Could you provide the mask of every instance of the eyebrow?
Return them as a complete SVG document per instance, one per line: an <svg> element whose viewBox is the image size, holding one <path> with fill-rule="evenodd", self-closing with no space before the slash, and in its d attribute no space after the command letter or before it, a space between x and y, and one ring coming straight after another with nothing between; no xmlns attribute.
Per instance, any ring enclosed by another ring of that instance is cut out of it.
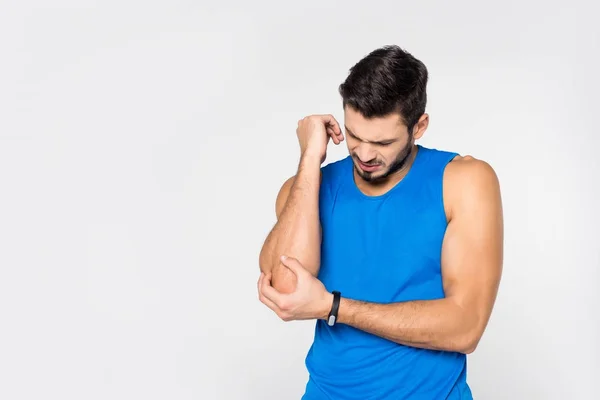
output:
<svg viewBox="0 0 600 400"><path fill-rule="evenodd" d="M387 144L389 144L394 142L398 139L387 139L389 140L373 141L371 143L382 145ZM345 130L352 136L357 139L365 142L369 142L362 139L361 139L355 134L345 125L344 126Z"/></svg>

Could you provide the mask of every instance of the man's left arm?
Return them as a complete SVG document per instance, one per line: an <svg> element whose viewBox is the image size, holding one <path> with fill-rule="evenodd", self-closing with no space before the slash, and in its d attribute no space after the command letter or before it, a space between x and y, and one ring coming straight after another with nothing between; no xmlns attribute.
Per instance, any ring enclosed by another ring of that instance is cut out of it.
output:
<svg viewBox="0 0 600 400"><path fill-rule="evenodd" d="M471 158L465 158L448 164L444 179L444 198L449 207L449 222L443 242L441 259L443 284L445 295L442 299L383 304L365 302L342 298L337 321L401 344L429 349L470 353L474 351L488 323L496 297L501 277L503 258L503 216L499 184L496 174L487 163Z"/></svg>

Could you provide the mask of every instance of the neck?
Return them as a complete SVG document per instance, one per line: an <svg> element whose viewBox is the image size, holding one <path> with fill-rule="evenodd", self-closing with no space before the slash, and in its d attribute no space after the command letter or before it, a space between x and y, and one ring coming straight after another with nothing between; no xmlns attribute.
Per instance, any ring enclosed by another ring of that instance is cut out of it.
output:
<svg viewBox="0 0 600 400"><path fill-rule="evenodd" d="M399 183L408 173L412 166L417 155L418 149L418 145L412 145L411 150L404 165L398 170L389 175L383 180L375 182L365 181L357 172L354 167L353 173L355 181L360 190L367 195L374 196L382 195Z"/></svg>

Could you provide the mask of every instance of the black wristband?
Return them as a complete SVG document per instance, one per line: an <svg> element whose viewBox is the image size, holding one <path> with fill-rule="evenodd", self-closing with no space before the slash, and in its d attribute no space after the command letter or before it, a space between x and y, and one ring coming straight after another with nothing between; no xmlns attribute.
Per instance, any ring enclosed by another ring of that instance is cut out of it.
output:
<svg viewBox="0 0 600 400"><path fill-rule="evenodd" d="M340 303L341 293L338 291L332 291L333 296L334 296L331 310L328 316L328 318L327 322L329 326L334 326L337 320L339 307Z"/></svg>

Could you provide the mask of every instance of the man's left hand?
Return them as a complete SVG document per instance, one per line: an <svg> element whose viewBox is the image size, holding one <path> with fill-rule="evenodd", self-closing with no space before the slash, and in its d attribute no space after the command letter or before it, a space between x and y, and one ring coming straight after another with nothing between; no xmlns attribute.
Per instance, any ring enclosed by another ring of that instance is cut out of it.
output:
<svg viewBox="0 0 600 400"><path fill-rule="evenodd" d="M295 274L297 279L295 292L287 294L282 294L272 287L271 282L271 273L265 274L261 272L258 282L259 300L276 313L283 321L318 319L327 319L333 300L333 295L327 291L322 282L320 281L304 268L299 261L293 258L282 256L281 263Z"/></svg>

